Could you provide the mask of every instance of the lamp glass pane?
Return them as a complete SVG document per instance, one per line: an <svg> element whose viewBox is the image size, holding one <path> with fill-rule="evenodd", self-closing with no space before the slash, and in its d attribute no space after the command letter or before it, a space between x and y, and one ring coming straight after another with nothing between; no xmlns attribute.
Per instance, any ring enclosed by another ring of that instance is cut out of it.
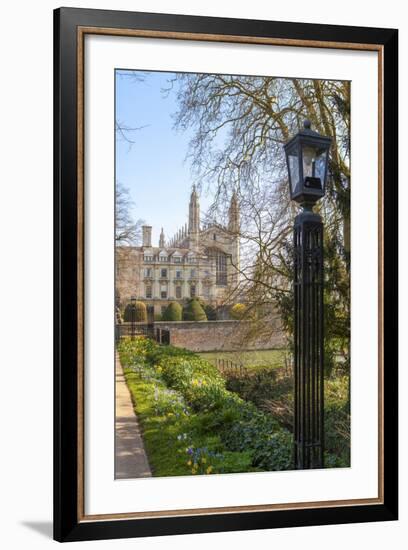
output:
<svg viewBox="0 0 408 550"><path fill-rule="evenodd" d="M319 178L321 186L323 186L326 166L327 153L327 149L320 149L306 145L302 146L303 166L303 178Z"/></svg>
<svg viewBox="0 0 408 550"><path fill-rule="evenodd" d="M295 192L299 182L299 166L298 157L296 153L295 152L291 152L288 156L289 167L290 173L290 180L292 191L292 193Z"/></svg>
<svg viewBox="0 0 408 550"><path fill-rule="evenodd" d="M326 166L327 154L327 149L321 149L317 151L317 153L315 161L315 167L316 177L319 177L322 183L322 187L324 184Z"/></svg>

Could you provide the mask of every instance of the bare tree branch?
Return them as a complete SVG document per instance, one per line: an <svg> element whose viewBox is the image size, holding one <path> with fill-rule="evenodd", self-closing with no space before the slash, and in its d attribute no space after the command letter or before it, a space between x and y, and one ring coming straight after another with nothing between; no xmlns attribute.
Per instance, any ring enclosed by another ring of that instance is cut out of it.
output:
<svg viewBox="0 0 408 550"><path fill-rule="evenodd" d="M116 183L116 200L115 223L115 241L117 246L122 245L132 245L134 246L140 243L141 239L141 228L144 222L141 220L134 221L130 212L133 205L134 204L130 196L129 188L124 187L121 183Z"/></svg>

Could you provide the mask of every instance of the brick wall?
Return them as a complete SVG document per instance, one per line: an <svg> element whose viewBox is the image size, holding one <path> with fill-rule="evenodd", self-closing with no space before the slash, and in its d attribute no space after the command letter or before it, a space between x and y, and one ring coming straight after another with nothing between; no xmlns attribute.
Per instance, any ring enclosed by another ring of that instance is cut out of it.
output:
<svg viewBox="0 0 408 550"><path fill-rule="evenodd" d="M229 351L241 349L268 349L285 347L285 334L277 327L272 327L270 331L263 330L261 335L254 335L254 326L252 322L245 321L226 320L228 321L192 322L183 321L179 322L156 322L154 327L170 330L170 344L180 347L188 348L192 351Z"/></svg>

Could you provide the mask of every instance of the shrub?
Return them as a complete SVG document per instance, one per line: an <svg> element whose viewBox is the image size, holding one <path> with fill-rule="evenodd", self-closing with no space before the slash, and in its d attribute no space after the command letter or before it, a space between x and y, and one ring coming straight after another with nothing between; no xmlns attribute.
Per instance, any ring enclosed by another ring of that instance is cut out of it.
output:
<svg viewBox="0 0 408 550"><path fill-rule="evenodd" d="M209 321L215 321L217 317L217 315L216 308L210 304L206 304L204 307L204 310Z"/></svg>
<svg viewBox="0 0 408 550"><path fill-rule="evenodd" d="M262 408L265 401L273 400L275 401L292 394L293 388L293 380L292 376L288 376L282 375L282 372L277 369L265 369L258 371L255 370L247 372L245 376L229 376L226 373L227 379L226 385L229 390L236 393L241 396L244 400L253 402L257 407Z"/></svg>
<svg viewBox="0 0 408 550"><path fill-rule="evenodd" d="M146 305L142 302L136 300L135 307L134 322L147 322L147 312ZM124 319L127 323L132 321L132 310L133 306L130 302L126 307L124 313Z"/></svg>
<svg viewBox="0 0 408 550"><path fill-rule="evenodd" d="M230 311L230 315L233 319L240 320L244 319L246 317L247 313L247 306L241 303L238 303L231 307Z"/></svg>
<svg viewBox="0 0 408 550"><path fill-rule="evenodd" d="M181 321L182 319L182 308L180 304L176 302L171 302L163 313L162 318L163 321Z"/></svg>
<svg viewBox="0 0 408 550"><path fill-rule="evenodd" d="M191 299L184 309L183 316L184 320L189 321L206 321L207 317L205 312L198 299Z"/></svg>
<svg viewBox="0 0 408 550"><path fill-rule="evenodd" d="M234 451L243 451L249 448L255 449L261 446L264 442L270 438L273 433L280 430L280 427L274 418L269 415L264 414L251 404L246 404L245 410L242 413L239 421L227 431L225 433L223 438L228 448Z"/></svg>
<svg viewBox="0 0 408 550"><path fill-rule="evenodd" d="M293 441L291 433L289 431L281 429L262 441L257 447L253 456L253 464L264 470L286 470L294 468L293 459Z"/></svg>
<svg viewBox="0 0 408 550"><path fill-rule="evenodd" d="M348 395L349 389L349 381L347 376L339 376L335 378L326 380L325 385L325 419L325 449L329 455L325 461L325 467L348 467L350 464L350 403Z"/></svg>

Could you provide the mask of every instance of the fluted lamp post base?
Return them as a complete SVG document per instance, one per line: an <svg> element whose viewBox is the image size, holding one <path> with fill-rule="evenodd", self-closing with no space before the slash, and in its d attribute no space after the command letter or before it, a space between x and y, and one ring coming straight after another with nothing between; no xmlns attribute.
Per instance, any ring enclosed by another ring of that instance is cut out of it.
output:
<svg viewBox="0 0 408 550"><path fill-rule="evenodd" d="M299 469L324 468L324 344L323 301L323 225L320 215L313 212L311 207L305 207L295 220L294 231L294 347L295 357L294 366L295 392L294 401L295 405L294 418L294 449L295 467Z"/></svg>

